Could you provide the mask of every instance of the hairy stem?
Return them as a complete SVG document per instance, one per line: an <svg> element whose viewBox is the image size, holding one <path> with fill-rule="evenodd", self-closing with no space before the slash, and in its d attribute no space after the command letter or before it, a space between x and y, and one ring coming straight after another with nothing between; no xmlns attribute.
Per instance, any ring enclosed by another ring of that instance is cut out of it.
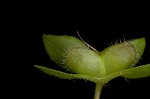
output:
<svg viewBox="0 0 150 99"><path fill-rule="evenodd" d="M94 99L100 99L100 97L103 85L101 84L96 84L95 91Z"/></svg>

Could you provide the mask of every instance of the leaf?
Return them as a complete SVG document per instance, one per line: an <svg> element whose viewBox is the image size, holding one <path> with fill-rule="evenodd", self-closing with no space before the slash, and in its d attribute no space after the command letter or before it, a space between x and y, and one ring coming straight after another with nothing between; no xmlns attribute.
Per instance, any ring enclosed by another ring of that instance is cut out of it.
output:
<svg viewBox="0 0 150 99"><path fill-rule="evenodd" d="M122 72L121 76L127 78L136 79L137 78L150 77L150 64L148 64L146 65L140 66L129 69L122 71Z"/></svg>
<svg viewBox="0 0 150 99"><path fill-rule="evenodd" d="M46 50L48 54L53 61L57 63L57 65L62 66L60 67L65 67L65 66L63 63L62 65L64 58L69 50L73 48L88 48L83 42L76 38L71 36L67 36L63 35L65 36L48 35L44 34L43 37L43 42Z"/></svg>

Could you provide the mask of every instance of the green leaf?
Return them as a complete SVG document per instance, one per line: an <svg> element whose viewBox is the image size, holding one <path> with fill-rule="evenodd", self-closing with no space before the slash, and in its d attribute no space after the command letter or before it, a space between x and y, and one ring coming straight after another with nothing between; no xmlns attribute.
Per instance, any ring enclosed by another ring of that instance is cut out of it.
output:
<svg viewBox="0 0 150 99"><path fill-rule="evenodd" d="M139 78L150 77L150 64L145 65L141 66L140 66L129 69L122 71L122 75L121 73L122 77L134 79Z"/></svg>
<svg viewBox="0 0 150 99"><path fill-rule="evenodd" d="M71 36L64 36L66 35L62 36L48 35L43 34L45 35L43 35L43 40L45 48L47 52L51 59L55 62L60 66L64 68L65 66L66 65L62 64L64 59L66 56L67 52L73 48L88 48L83 42L76 38Z"/></svg>

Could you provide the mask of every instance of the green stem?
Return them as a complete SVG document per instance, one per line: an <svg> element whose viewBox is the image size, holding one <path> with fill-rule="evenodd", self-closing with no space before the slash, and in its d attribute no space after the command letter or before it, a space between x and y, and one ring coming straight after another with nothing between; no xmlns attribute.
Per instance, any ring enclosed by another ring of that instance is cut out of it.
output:
<svg viewBox="0 0 150 99"><path fill-rule="evenodd" d="M103 85L99 84L96 84L95 91L94 99L100 99L100 97Z"/></svg>

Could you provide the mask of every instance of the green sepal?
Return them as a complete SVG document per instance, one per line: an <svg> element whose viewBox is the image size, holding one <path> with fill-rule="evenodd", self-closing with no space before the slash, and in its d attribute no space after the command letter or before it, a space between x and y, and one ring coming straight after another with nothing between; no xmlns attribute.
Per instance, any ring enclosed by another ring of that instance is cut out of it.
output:
<svg viewBox="0 0 150 99"><path fill-rule="evenodd" d="M136 53L136 57L133 64L130 66L133 67L131 66L135 66L136 62L137 64L138 62L142 56L146 45L146 43L144 36L143 38L133 39L135 40L129 41L130 45L131 43L135 49Z"/></svg>
<svg viewBox="0 0 150 99"><path fill-rule="evenodd" d="M99 78L97 77L92 76L83 74L75 74L67 73L57 70L45 67L44 66L34 65L35 67L47 74L51 76L52 76L62 79L71 79L69 80L74 79L78 79L89 80L90 81L98 84L98 83L103 85L107 83L111 80L119 76L120 76L121 73L120 72L116 72L104 77Z"/></svg>
<svg viewBox="0 0 150 99"><path fill-rule="evenodd" d="M139 78L150 77L150 64L145 65L141 66L140 66L125 70L116 72L111 74L104 77L99 78L97 77L87 75L81 74L75 74L67 73L60 71L49 68L42 66L34 65L35 67L39 69L45 73L50 75L53 76L63 79L79 79L88 80L90 81L99 84L97 83L103 84L103 85L107 83L111 80L117 77L121 76L126 78L135 79Z"/></svg>
<svg viewBox="0 0 150 99"><path fill-rule="evenodd" d="M146 64L148 65L145 65L134 67L133 68L122 71L122 72L121 76L126 78L135 79L139 78L150 77L150 64Z"/></svg>
<svg viewBox="0 0 150 99"><path fill-rule="evenodd" d="M76 38L72 36L68 36L64 35L65 36L48 35L44 34L43 36L43 40L45 48L47 52L51 59L55 62L60 66L64 68L65 66L66 65L62 64L65 57L68 51L73 48L88 48L83 42Z"/></svg>
<svg viewBox="0 0 150 99"><path fill-rule="evenodd" d="M82 79L91 81L96 83L100 83L101 82L99 78L92 76L81 74L75 74L67 73L60 71L45 67L44 66L34 65L35 67L39 69L45 73L50 75L51 76L57 77L63 79L71 79L69 80L74 79Z"/></svg>

